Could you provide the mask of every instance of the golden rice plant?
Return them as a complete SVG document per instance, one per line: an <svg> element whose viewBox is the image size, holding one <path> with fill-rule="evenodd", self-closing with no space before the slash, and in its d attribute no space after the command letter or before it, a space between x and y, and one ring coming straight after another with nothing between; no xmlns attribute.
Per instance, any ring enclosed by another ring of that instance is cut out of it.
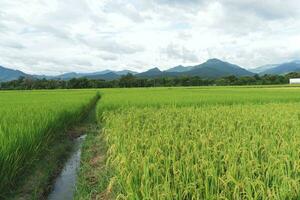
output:
<svg viewBox="0 0 300 200"><path fill-rule="evenodd" d="M153 107L149 106L139 107L129 106L111 110L99 106L99 114L104 125L103 131L109 146L108 157L108 164L115 172L114 182L116 199L231 199L300 199L300 103L278 103L260 104L254 103L241 105L237 104L219 105L212 102L210 106L167 106Z"/></svg>

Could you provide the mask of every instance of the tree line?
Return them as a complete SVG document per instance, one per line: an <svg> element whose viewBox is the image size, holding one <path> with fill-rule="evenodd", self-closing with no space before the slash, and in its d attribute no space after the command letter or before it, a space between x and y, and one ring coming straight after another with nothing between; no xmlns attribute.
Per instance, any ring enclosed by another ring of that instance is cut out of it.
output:
<svg viewBox="0 0 300 200"><path fill-rule="evenodd" d="M16 80L5 82L0 83L0 90L21 90L44 89L69 89L92 88L114 88L147 87L156 87L189 86L211 86L215 85L219 86L242 85L265 85L288 84L290 78L300 77L300 73L293 72L285 75L266 75L260 76L258 75L242 77L230 76L214 79L204 79L197 76L191 77L192 76L172 77L146 78L140 78L130 74L125 75L115 80L96 80L84 78L75 78L68 80L58 80L36 79L21 77Z"/></svg>

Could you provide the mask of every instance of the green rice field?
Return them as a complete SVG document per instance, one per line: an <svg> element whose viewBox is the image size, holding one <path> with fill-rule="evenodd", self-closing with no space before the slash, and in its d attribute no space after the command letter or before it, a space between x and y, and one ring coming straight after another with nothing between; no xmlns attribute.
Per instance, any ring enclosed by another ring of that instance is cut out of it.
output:
<svg viewBox="0 0 300 200"><path fill-rule="evenodd" d="M51 141L53 141L71 124L79 120L88 108L96 96L96 91L71 91L63 90L61 91L35 91L31 92L23 91L15 91L0 92L0 178L0 195L8 191L15 186L16 182L21 179L23 174L28 171L37 160L42 156L46 149L51 148L49 145Z"/></svg>
<svg viewBox="0 0 300 200"><path fill-rule="evenodd" d="M186 88L102 90L102 99L98 106L98 114L99 122L103 124L103 134L108 145L107 156L107 165L114 170L114 174L110 180L109 186L113 188L113 198L118 199L300 199L300 88L261 88L211 87L209 88Z"/></svg>
<svg viewBox="0 0 300 200"><path fill-rule="evenodd" d="M49 146L50 142L62 134L59 130L68 128L72 124L76 124L95 103L96 91L100 92L101 98L96 107L97 127L88 137L82 150L82 158L76 190L75 199L155 199L177 200L188 199L279 199L300 199L300 87L275 87L207 87L151 88L80 90L30 91L0 92L0 190L4 191L14 185L30 168Z"/></svg>

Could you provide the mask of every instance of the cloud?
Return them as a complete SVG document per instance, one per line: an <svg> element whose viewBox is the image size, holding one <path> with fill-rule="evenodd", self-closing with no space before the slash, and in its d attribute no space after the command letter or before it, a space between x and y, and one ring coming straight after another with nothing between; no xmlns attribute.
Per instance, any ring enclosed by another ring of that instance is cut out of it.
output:
<svg viewBox="0 0 300 200"><path fill-rule="evenodd" d="M300 5L298 0L203 0L92 0L47 0L19 1L0 1L0 65L22 70L32 73L39 73L54 74L73 71L95 71L107 69L119 70L128 69L142 71L155 66L172 66L180 64L196 64L212 57L217 57L247 67L253 67L270 63L278 63L300 58L299 52L300 34Z"/></svg>
<svg viewBox="0 0 300 200"><path fill-rule="evenodd" d="M175 59L179 60L184 63L185 62L190 63L194 63L199 61L198 57L190 50L184 47L181 47L177 45L171 44L169 44L166 48L162 49L161 52L162 53L166 55L168 59Z"/></svg>
<svg viewBox="0 0 300 200"><path fill-rule="evenodd" d="M98 46L101 50L113 53L120 54L133 54L139 52L144 51L144 49L142 46L126 44L119 43L115 41L111 40L107 40L107 41L99 43Z"/></svg>
<svg viewBox="0 0 300 200"><path fill-rule="evenodd" d="M179 9L185 8L186 11L196 11L198 9L207 5L207 3L212 2L211 0L154 0L155 3L160 6L164 6L175 7Z"/></svg>
<svg viewBox="0 0 300 200"><path fill-rule="evenodd" d="M8 48L19 49L24 49L25 47L20 43L13 40L2 40L4 41L0 41L0 46Z"/></svg>
<svg viewBox="0 0 300 200"><path fill-rule="evenodd" d="M118 54L133 54L135 53L144 51L144 49L142 46L131 43L127 41L119 41L118 42L119 38L113 37L114 38L98 35L93 35L95 36L87 37L83 37L79 36L78 40L82 42L88 47L92 47L97 49L101 51L104 51L109 53Z"/></svg>
<svg viewBox="0 0 300 200"><path fill-rule="evenodd" d="M45 25L36 25L38 26L28 27L24 28L21 33L23 34L38 35L42 35L47 34L51 36L57 37L62 39L66 39L66 40L70 39L68 33L69 35L69 33L61 29L52 27L53 26Z"/></svg>
<svg viewBox="0 0 300 200"><path fill-rule="evenodd" d="M98 55L104 60L109 61L116 61L118 58L119 57L112 54L100 54L102 55Z"/></svg>
<svg viewBox="0 0 300 200"><path fill-rule="evenodd" d="M285 0L287 1L279 0L263 0L265 1L257 0L242 0L244 1L236 0L224 0L223 3L224 7L226 7L229 11L230 12L241 12L245 14L246 15L255 15L264 19L269 20L274 20L278 19L294 17L298 15L299 17L299 10L300 8L299 1L295 0Z"/></svg>
<svg viewBox="0 0 300 200"><path fill-rule="evenodd" d="M119 14L120 13L126 17L134 22L139 23L144 22L145 18L138 10L134 4L131 4L125 1L115 0L116 1L111 1L107 3L104 7L104 11L107 13L115 13Z"/></svg>

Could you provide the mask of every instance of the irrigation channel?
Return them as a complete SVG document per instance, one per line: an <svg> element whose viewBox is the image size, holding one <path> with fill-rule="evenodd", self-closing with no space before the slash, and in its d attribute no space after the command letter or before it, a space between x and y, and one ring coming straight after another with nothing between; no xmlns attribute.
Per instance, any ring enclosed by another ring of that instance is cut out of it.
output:
<svg viewBox="0 0 300 200"><path fill-rule="evenodd" d="M80 165L81 151L81 147L86 135L82 135L74 140L74 148L69 158L66 162L64 167L59 176L55 180L52 192L48 195L48 200L72 200L75 190L77 173Z"/></svg>
<svg viewBox="0 0 300 200"><path fill-rule="evenodd" d="M85 140L85 138L90 130L92 128L96 126L96 107L94 106L87 115L85 119L81 122L79 126L74 128L73 130L69 130L69 135L74 135L73 144L73 148L60 173L56 178L53 183L51 192L48 195L47 200L73 200L76 187L76 182L77 176L80 166L81 155L82 145Z"/></svg>

